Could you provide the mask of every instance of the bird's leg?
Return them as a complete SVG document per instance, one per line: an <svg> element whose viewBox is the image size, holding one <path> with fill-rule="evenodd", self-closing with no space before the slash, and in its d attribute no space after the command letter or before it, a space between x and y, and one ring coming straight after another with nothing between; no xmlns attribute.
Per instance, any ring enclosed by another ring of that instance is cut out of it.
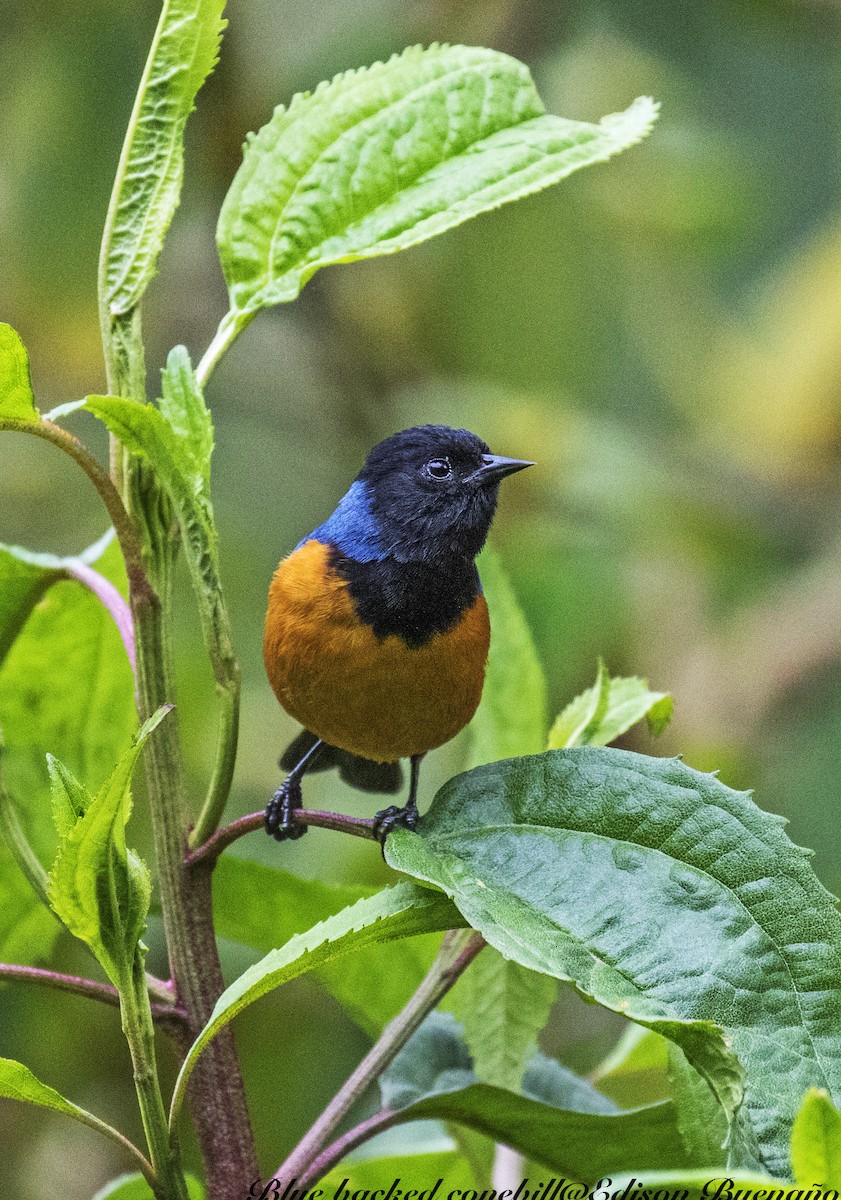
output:
<svg viewBox="0 0 841 1200"><path fill-rule="evenodd" d="M405 807L391 806L376 813L374 820L374 834L380 842L384 841L386 836L394 829L398 827L414 830L418 821L417 798L420 765L423 754L411 756L409 795Z"/></svg>
<svg viewBox="0 0 841 1200"><path fill-rule="evenodd" d="M267 832L278 841L300 839L307 831L307 826L297 821L295 817L295 810L302 807L301 779L308 767L312 765L324 744L322 740L318 740L307 752L289 773L269 802L265 814L265 827Z"/></svg>

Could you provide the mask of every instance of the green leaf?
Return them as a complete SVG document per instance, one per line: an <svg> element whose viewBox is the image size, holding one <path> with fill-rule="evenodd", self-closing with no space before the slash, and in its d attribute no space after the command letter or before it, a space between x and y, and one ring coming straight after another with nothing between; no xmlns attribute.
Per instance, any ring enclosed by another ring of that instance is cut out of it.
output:
<svg viewBox="0 0 841 1200"><path fill-rule="evenodd" d="M319 1181L326 1197L339 1197L342 1190L353 1194L358 1191L386 1190L401 1176L418 1195L417 1200L427 1200L423 1192L429 1193L439 1179L444 1179L448 1191L458 1188L474 1188L477 1182L469 1165L456 1151L439 1151L428 1153L403 1153L398 1157L383 1157L347 1162L335 1168ZM436 1200L444 1200L448 1193L439 1190Z"/></svg>
<svg viewBox="0 0 841 1200"><path fill-rule="evenodd" d="M595 126L547 115L525 65L503 54L479 48L434 45L427 49L414 47L384 63L344 74L277 109L268 124L246 144L244 159L220 213L217 240L234 313L252 315L264 306L294 299L308 279L323 266L397 252L451 228L480 213L545 188L583 166L604 160L646 137L656 116L656 106L646 97Z"/></svg>
<svg viewBox="0 0 841 1200"><path fill-rule="evenodd" d="M610 678L600 659L596 684L575 698L556 719L549 736L548 749L560 749L582 745L603 746L613 741L645 717L652 734L659 735L671 719L672 699L668 694L651 692L646 680L634 677Z"/></svg>
<svg viewBox="0 0 841 1200"><path fill-rule="evenodd" d="M841 1189L841 1116L824 1089L812 1088L807 1092L793 1125L791 1145L791 1157L794 1176L797 1183L809 1187L819 1184L825 1189Z"/></svg>
<svg viewBox="0 0 841 1200"><path fill-rule="evenodd" d="M457 987L443 1003L462 1023L476 1073L480 1080L513 1090L519 1089L527 1060L547 1019L558 992L557 980L508 960L488 946L458 981Z"/></svg>
<svg viewBox="0 0 841 1200"><path fill-rule="evenodd" d="M183 173L183 132L198 91L217 61L220 38L225 25L221 17L225 0L165 0L130 122L108 218L103 248L104 292L109 311L115 315L127 313L139 303L156 269L157 259L180 196Z"/></svg>
<svg viewBox="0 0 841 1200"><path fill-rule="evenodd" d="M574 982L580 992L675 1041L715 1092L732 1126L741 1091L737 1058L745 1070L745 1100L730 1150L735 1167L761 1165L777 1175L787 1174L790 1128L804 1091L817 1083L838 1095L841 1058L841 916L809 866L806 852L792 845L781 829L782 819L761 812L748 797L676 760L654 759L614 749L581 748L495 764L456 777L441 790L414 835L398 830L386 840L385 855L392 866L440 887L453 898L466 920L503 954L527 966Z"/></svg>
<svg viewBox="0 0 841 1200"><path fill-rule="evenodd" d="M423 933L463 927L464 923L451 903L439 894L404 882L365 898L291 939L282 948L272 951L228 987L217 1002L209 1020L193 1044L182 1066L173 1096L171 1122L175 1120L182 1104L187 1083L198 1057L207 1045L240 1011L282 984L335 958L371 945Z"/></svg>
<svg viewBox="0 0 841 1200"><path fill-rule="evenodd" d="M53 818L60 841L66 837L86 810L90 802L90 796L68 768L52 755L47 753L47 761L50 778L53 807Z"/></svg>
<svg viewBox="0 0 841 1200"><path fill-rule="evenodd" d="M522 1083L523 1093L533 1099L537 1099L554 1106L579 1112L614 1113L619 1111L619 1106L594 1088L591 1084L557 1062L538 1052L528 1063Z"/></svg>
<svg viewBox="0 0 841 1200"><path fill-rule="evenodd" d="M47 748L91 791L96 792L129 744L136 725L133 675L115 624L99 600L79 583L61 580L62 559L0 547L0 606L5 624L0 623L0 640L6 637L5 656L0 664L0 722L7 748L4 766L6 786L27 842L42 863L53 862L57 837L51 816L50 784L44 752ZM0 958L30 964L48 955L60 926L21 874L4 842L0 837ZM126 582L119 547L110 538L78 556L121 588Z"/></svg>
<svg viewBox="0 0 841 1200"><path fill-rule="evenodd" d="M375 892L371 887L327 884L317 880L306 880L285 871L225 854L214 868L214 910L217 933L266 953L358 900ZM372 945L334 963L328 963L316 970L317 978L365 1031L375 1037L403 1006L426 974L441 939L435 934L407 938L387 946ZM378 980L376 989L371 987L371 979Z"/></svg>
<svg viewBox="0 0 841 1200"><path fill-rule="evenodd" d="M727 1119L706 1081L690 1065L682 1051L675 1044L669 1044L668 1057L668 1075L680 1134L691 1160L711 1166L722 1167L726 1165L727 1154L725 1148L728 1131Z"/></svg>
<svg viewBox="0 0 841 1200"><path fill-rule="evenodd" d="M211 419L183 346L172 349L163 376L163 397L160 408L116 397L91 396L86 399L86 408L99 418L132 454L151 462L173 505L182 534L186 560L198 605L202 631L218 686L228 690L238 679L238 669L232 648L229 621L224 602L219 571L218 543L210 495L210 456L214 445Z"/></svg>
<svg viewBox="0 0 841 1200"><path fill-rule="evenodd" d="M28 355L19 336L8 324L0 323L0 419L40 421L40 415L36 407L30 379Z"/></svg>
<svg viewBox="0 0 841 1200"><path fill-rule="evenodd" d="M0 1058L0 1097L30 1104L70 1116L103 1134L143 1161L139 1151L119 1132L96 1116L69 1101L54 1089L43 1083L24 1065L13 1060Z"/></svg>
<svg viewBox="0 0 841 1200"><path fill-rule="evenodd" d="M155 1200L154 1194L141 1173L122 1175L112 1180L96 1193L92 1200ZM203 1184L193 1176L187 1174L186 1179L188 1194L191 1200L205 1200L206 1194Z"/></svg>
<svg viewBox="0 0 841 1200"><path fill-rule="evenodd" d="M492 637L481 703L469 727L470 736L469 763L471 767L509 757L539 752L545 747L547 720L547 684L532 635L498 555L488 546L479 559L480 573L492 620Z"/></svg>
<svg viewBox="0 0 841 1200"><path fill-rule="evenodd" d="M468 1126L571 1178L594 1180L633 1161L639 1170L677 1169L690 1165L677 1132L673 1107L669 1101L613 1115L563 1110L490 1085L474 1084L455 1091L441 1091L411 1103L396 1114L395 1122L435 1118Z"/></svg>
<svg viewBox="0 0 841 1200"><path fill-rule="evenodd" d="M125 844L125 827L131 809L130 782L143 743L171 709L164 707L152 716L139 731L133 743L95 798L86 798L80 815L62 838L50 878L50 900L55 911L68 929L91 949L114 984L123 988L131 973L141 935L144 931L151 893L151 878L145 865ZM66 794L62 818L66 818L77 799L72 790ZM59 787L64 787L64 776L56 772Z"/></svg>

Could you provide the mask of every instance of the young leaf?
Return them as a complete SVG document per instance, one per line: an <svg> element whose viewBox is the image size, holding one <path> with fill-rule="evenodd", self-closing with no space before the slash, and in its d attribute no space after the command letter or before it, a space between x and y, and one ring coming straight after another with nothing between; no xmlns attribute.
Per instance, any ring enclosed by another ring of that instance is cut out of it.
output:
<svg viewBox="0 0 841 1200"><path fill-rule="evenodd" d="M216 929L220 934L266 953L358 900L375 892L373 887L327 884L317 880L306 880L285 871L226 854L218 862L214 871L214 909ZM316 969L317 978L364 1030L376 1037L413 993L433 961L441 937L431 934L408 938L386 946L372 945L338 961ZM378 979L377 988L371 988L371 979Z"/></svg>
<svg viewBox="0 0 841 1200"><path fill-rule="evenodd" d="M809 1187L819 1184L825 1189L841 1189L841 1116L824 1089L811 1088L807 1093L793 1124L791 1146L791 1157L794 1176L798 1184Z"/></svg>
<svg viewBox="0 0 841 1200"><path fill-rule="evenodd" d="M156 269L156 262L179 199L183 174L183 132L198 91L217 61L220 38L225 25L221 16L226 0L165 0L130 122L103 238L102 283L108 310L112 315L126 314L139 303Z"/></svg>
<svg viewBox="0 0 841 1200"><path fill-rule="evenodd" d="M272 951L228 987L217 1002L210 1019L193 1044L181 1068L172 1101L171 1124L175 1121L183 1101L187 1083L198 1058L211 1039L243 1009L282 984L333 959L366 946L423 933L463 927L464 923L453 905L440 894L404 882L365 898L291 939L282 948Z"/></svg>
<svg viewBox="0 0 841 1200"><path fill-rule="evenodd" d="M22 1063L0 1057L0 1097L31 1104L70 1116L102 1133L127 1149L148 1168L148 1164L138 1150L119 1132L92 1114L69 1101L54 1089L43 1083Z"/></svg>
<svg viewBox="0 0 841 1200"><path fill-rule="evenodd" d="M297 95L287 109L278 108L269 123L247 143L243 160L220 213L217 241L234 313L242 325L262 307L295 298L306 281L322 266L391 253L412 246L486 211L549 186L583 166L604 160L646 137L656 116L656 106L646 97L595 126L547 115L525 66L504 54L478 48L434 45L426 49L414 47L384 63L340 75L311 94Z"/></svg>
<svg viewBox="0 0 841 1200"><path fill-rule="evenodd" d="M415 835L397 831L386 840L385 853L390 865L442 888L493 946L522 964L574 982L582 993L675 1041L713 1089L730 1120L733 1166L760 1164L773 1173L787 1174L790 1129L803 1092L817 1082L841 1094L841 916L809 867L806 852L790 844L778 818L760 811L749 798L675 760L655 759L613 749L582 748L494 764L454 778L439 793ZM744 1108L733 1126L742 1092L736 1058L745 1069Z"/></svg>
<svg viewBox="0 0 841 1200"><path fill-rule="evenodd" d="M651 692L646 680L633 677L611 679L600 659L596 684L575 698L556 719L549 736L548 749L560 749L583 745L604 746L617 738L645 717L652 734L660 735L671 717L672 699L668 694Z"/></svg>
<svg viewBox="0 0 841 1200"><path fill-rule="evenodd" d="M130 780L142 745L169 710L163 707L144 724L134 741L96 797L87 799L76 822L64 835L50 878L50 900L56 913L71 932L89 946L114 984L122 988L131 972L139 940L144 930L151 892L151 881L147 867L126 846L124 829L130 813ZM74 801L68 794L63 813L66 818Z"/></svg>
<svg viewBox="0 0 841 1200"><path fill-rule="evenodd" d="M35 404L30 378L28 356L19 335L8 324L0 323L0 420L6 419L30 421L37 421L41 419Z"/></svg>

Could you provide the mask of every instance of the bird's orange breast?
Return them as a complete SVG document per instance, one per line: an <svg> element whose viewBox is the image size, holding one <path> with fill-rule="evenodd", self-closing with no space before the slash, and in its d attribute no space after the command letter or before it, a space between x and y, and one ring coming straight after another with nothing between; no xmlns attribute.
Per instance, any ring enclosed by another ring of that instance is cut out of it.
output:
<svg viewBox="0 0 841 1200"><path fill-rule="evenodd" d="M391 761L425 752L448 741L471 719L480 701L490 637L487 604L480 594L449 630L435 634L420 647L410 647L396 634L378 638L358 616L346 581L330 567L328 546L311 539L280 563L271 583L265 629L264 660L269 680L280 703L302 725L330 744L377 761Z"/></svg>

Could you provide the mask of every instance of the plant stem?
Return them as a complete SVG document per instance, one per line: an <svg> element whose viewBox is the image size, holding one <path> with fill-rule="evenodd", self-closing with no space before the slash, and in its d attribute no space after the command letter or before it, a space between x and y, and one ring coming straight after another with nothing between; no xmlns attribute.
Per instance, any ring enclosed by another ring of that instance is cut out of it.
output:
<svg viewBox="0 0 841 1200"><path fill-rule="evenodd" d="M449 931L445 936L435 960L426 976L401 1012L390 1022L371 1049L276 1173L279 1179L297 1179L298 1186L309 1185L316 1181L311 1171L327 1139L353 1105L388 1065L486 943L480 934L471 929Z"/></svg>
<svg viewBox="0 0 841 1200"><path fill-rule="evenodd" d="M262 810L240 818L219 830L185 857L185 866L192 867L202 862L213 865L223 851L241 837L265 827L265 815ZM301 824L333 830L369 840L376 840L373 820L316 810L296 810L296 818Z"/></svg>
<svg viewBox="0 0 841 1200"><path fill-rule="evenodd" d="M39 422L5 419L0 422L0 430L25 432L46 440L65 452L81 466L95 487L103 501L115 530L125 562L130 592L133 598L140 601L149 600L152 591L145 569L141 543L121 497L110 477L76 437L46 419Z"/></svg>
<svg viewBox="0 0 841 1200"><path fill-rule="evenodd" d="M156 1064L154 1031L141 951L135 953L132 976L122 981L120 989L120 1006L123 1030L131 1053L136 1091L151 1161L156 1176L155 1193L163 1200L189 1200L183 1172L170 1140Z"/></svg>
<svg viewBox="0 0 841 1200"><path fill-rule="evenodd" d="M217 745L217 753L212 777L207 796L188 840L188 845L200 844L210 837L217 827L229 795L234 771L238 739L240 707L240 683L238 666L234 662L224 681L217 681L217 691L220 701L220 721Z"/></svg>
<svg viewBox="0 0 841 1200"><path fill-rule="evenodd" d="M243 314L229 310L222 319L214 336L196 368L196 379L200 387L204 388L218 362L240 333L251 321L255 314Z"/></svg>
<svg viewBox="0 0 841 1200"><path fill-rule="evenodd" d="M7 979L44 986L98 1000L110 1005L119 1006L120 998L117 989L109 984L51 970L16 964L0 963L0 979ZM151 1010L153 1017L164 1019L184 1019L187 1015L171 1002L151 1002Z"/></svg>

